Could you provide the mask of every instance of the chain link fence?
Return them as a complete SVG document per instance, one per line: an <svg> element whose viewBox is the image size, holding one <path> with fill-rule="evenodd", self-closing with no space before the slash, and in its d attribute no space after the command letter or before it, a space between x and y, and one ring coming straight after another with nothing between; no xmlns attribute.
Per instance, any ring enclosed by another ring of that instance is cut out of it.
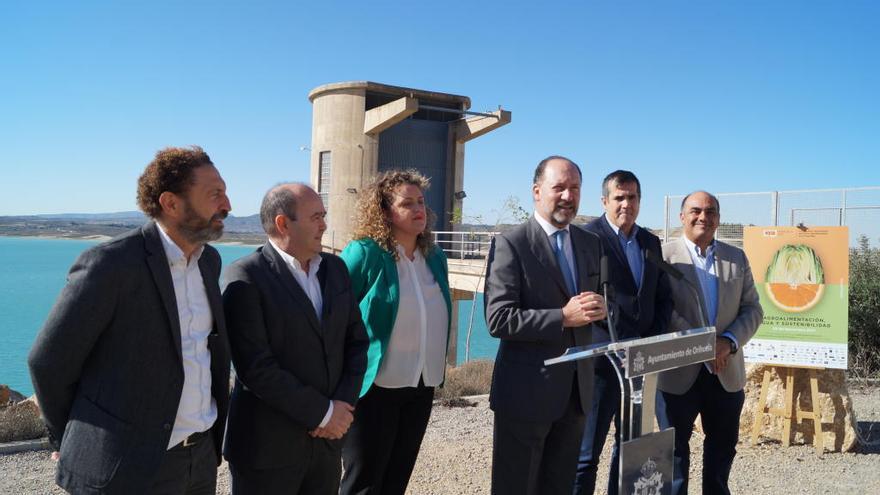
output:
<svg viewBox="0 0 880 495"><path fill-rule="evenodd" d="M871 246L880 246L880 187L859 187L861 188L731 193L716 193L720 203L721 222L716 233L716 239L741 247L744 226L796 226L802 224L807 227L826 226L849 226L850 246L856 246L861 236L867 237ZM664 242L681 236L681 225L679 214L684 195L664 196L665 225L660 235Z"/></svg>

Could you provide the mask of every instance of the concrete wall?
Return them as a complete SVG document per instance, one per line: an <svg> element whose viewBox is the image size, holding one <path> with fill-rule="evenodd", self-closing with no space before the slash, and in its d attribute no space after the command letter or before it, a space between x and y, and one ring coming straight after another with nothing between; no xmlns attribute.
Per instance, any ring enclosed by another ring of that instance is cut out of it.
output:
<svg viewBox="0 0 880 495"><path fill-rule="evenodd" d="M320 153L328 150L331 154L330 190L328 196L328 228L324 238L324 245L340 251L351 239L357 194L348 190L361 192L378 172L380 134L407 117L422 118L429 114L417 114L419 104L464 110L471 108L469 97L386 85L367 81L353 81L328 84L316 88L308 95L313 104L313 122L311 152L311 186L319 189ZM454 198L455 193L464 189L464 143L510 122L510 112L499 110L492 115L467 119L450 119L445 164L445 183L435 185L445 190L442 212L460 212L464 201ZM369 121L365 127L368 93L373 107L377 95L380 102L390 102L372 109ZM447 215L446 222L438 230L452 230L453 215Z"/></svg>
<svg viewBox="0 0 880 495"><path fill-rule="evenodd" d="M317 190L320 165L320 152L331 151L331 170L330 191L328 199L328 228L325 234L324 244L340 250L350 239L357 195L349 192L350 187L360 192L377 171L378 141L364 133L365 89L339 89L322 93L313 100L313 120L311 154L311 183Z"/></svg>

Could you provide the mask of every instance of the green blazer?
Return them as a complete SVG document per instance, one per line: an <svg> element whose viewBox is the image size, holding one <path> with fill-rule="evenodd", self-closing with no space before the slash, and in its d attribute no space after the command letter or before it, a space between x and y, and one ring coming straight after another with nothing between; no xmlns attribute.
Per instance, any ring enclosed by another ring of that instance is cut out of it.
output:
<svg viewBox="0 0 880 495"><path fill-rule="evenodd" d="M360 396L364 396L373 383L382 361L397 315L399 300L399 282L396 263L391 254L368 237L350 242L340 254L348 269L351 280L353 293L359 302L359 306L369 339L367 370L364 378ZM446 302L449 318L448 333L451 326L452 305L448 279L448 268L445 253L438 247L434 245L425 260L439 286Z"/></svg>

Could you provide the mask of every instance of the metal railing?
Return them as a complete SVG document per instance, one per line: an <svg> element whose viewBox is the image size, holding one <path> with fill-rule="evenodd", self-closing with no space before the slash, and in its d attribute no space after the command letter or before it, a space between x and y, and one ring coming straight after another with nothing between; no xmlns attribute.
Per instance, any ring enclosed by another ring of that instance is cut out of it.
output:
<svg viewBox="0 0 880 495"><path fill-rule="evenodd" d="M748 226L795 226L801 224L808 226L848 226L850 230L850 246L857 245L859 237L866 236L874 246L880 239L880 186L855 188L729 193L716 194L720 201L721 223L716 233L717 239L742 247L743 227ZM679 219L680 203L685 195L672 195L664 197L665 225L660 235L666 242L681 236L681 224Z"/></svg>
<svg viewBox="0 0 880 495"><path fill-rule="evenodd" d="M483 231L436 231L432 233L434 243L442 249L450 262L461 261L482 260L487 258L491 245L491 240L499 232ZM336 245L336 232L327 230L324 234L322 242L323 251L339 255L343 247Z"/></svg>
<svg viewBox="0 0 880 495"><path fill-rule="evenodd" d="M474 231L438 231L433 233L434 237L434 243L446 253L448 261L452 262L456 260L464 261L469 260L478 260L485 259L488 255L492 239L498 232Z"/></svg>

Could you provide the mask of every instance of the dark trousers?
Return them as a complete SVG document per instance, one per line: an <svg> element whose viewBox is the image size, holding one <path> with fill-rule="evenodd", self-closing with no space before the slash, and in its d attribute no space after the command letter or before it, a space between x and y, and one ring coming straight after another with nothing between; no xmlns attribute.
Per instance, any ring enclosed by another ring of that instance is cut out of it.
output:
<svg viewBox="0 0 880 495"><path fill-rule="evenodd" d="M614 495L618 494L620 425L619 413L620 409L621 394L617 376L610 366L604 367L597 366L594 381L592 407L587 416L582 440L573 490L573 495L593 495L595 488L599 461L612 420L615 428L615 436L612 452L607 491L609 495Z"/></svg>
<svg viewBox="0 0 880 495"><path fill-rule="evenodd" d="M188 447L176 446L166 452L156 475L149 493L157 495L214 495L216 491L217 467L218 459L212 435L210 431L200 438L198 442Z"/></svg>
<svg viewBox="0 0 880 495"><path fill-rule="evenodd" d="M374 385L357 403L353 423L347 435L342 453L344 469L340 494L404 494L414 467L431 412L434 389L420 383L419 387L385 388Z"/></svg>
<svg viewBox="0 0 880 495"><path fill-rule="evenodd" d="M314 437L309 443L308 462L298 463L292 466L268 469L256 469L230 462L229 466L232 484L232 494L237 495L273 495L277 494L334 495L338 493L341 470L339 441L330 441Z"/></svg>
<svg viewBox="0 0 880 495"><path fill-rule="evenodd" d="M673 493L688 494L688 475L690 464L689 442L696 417L700 415L705 436L703 450L702 493L716 495L729 494L728 481L731 468L735 457L739 431L739 420L745 397L743 391L727 392L722 386L717 377L702 367L697 379L685 394L678 395L662 392L657 396L662 399L663 404L658 404L658 420L661 428L675 427L674 479Z"/></svg>
<svg viewBox="0 0 880 495"><path fill-rule="evenodd" d="M561 418L552 422L532 422L515 419L496 412L494 425L491 493L501 495L526 494L530 495L549 494L570 495L575 473L580 442L583 435L585 419L580 403L575 379L574 389L565 412Z"/></svg>

